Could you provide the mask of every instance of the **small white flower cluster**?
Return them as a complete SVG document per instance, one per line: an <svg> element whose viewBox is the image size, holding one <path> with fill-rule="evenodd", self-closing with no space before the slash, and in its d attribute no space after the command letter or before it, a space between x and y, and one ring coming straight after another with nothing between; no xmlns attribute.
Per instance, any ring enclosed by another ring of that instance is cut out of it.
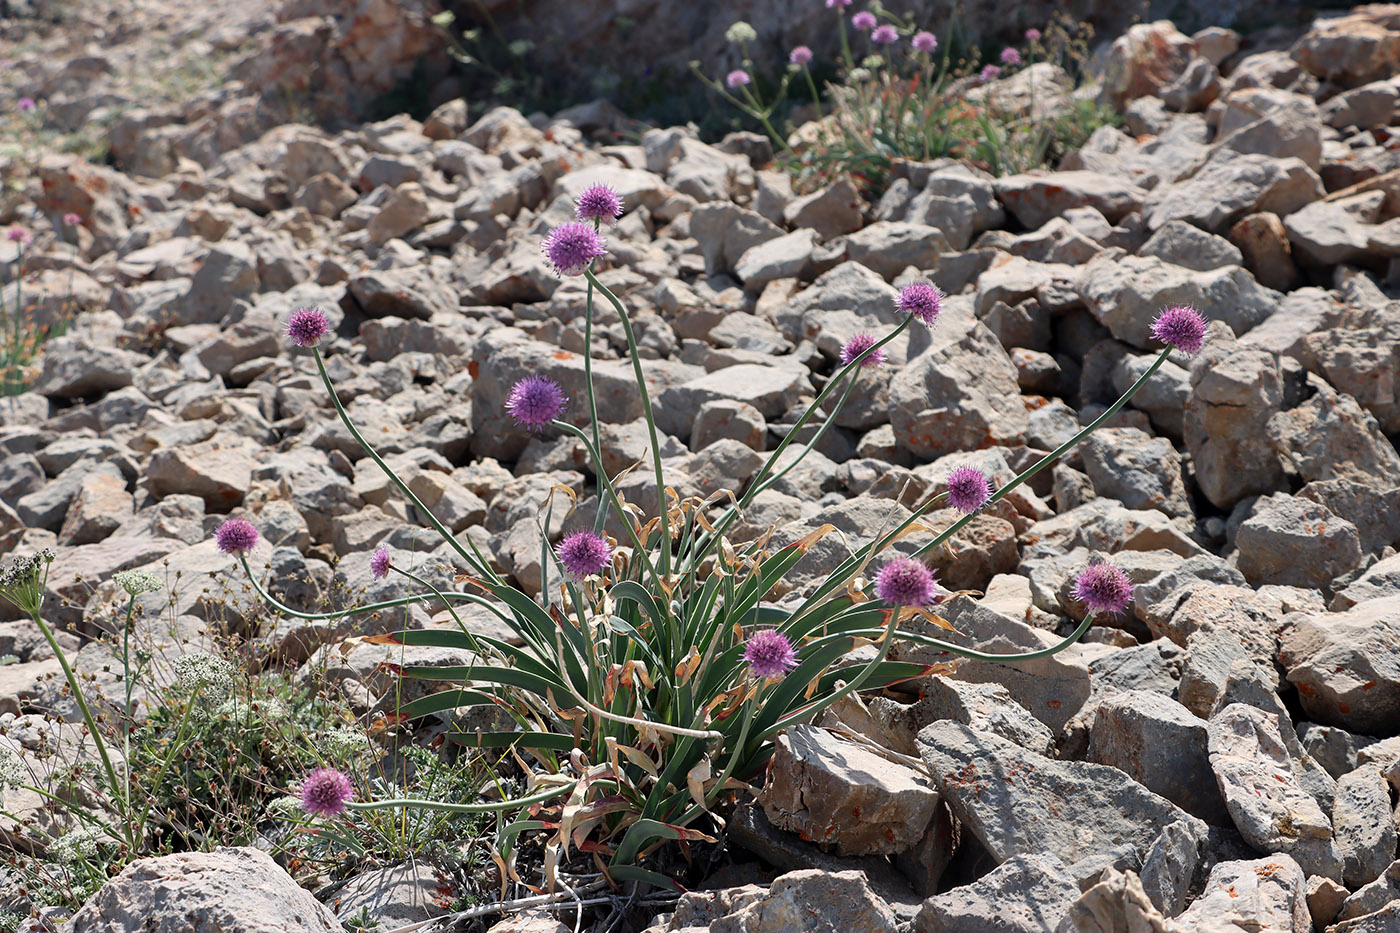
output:
<svg viewBox="0 0 1400 933"><path fill-rule="evenodd" d="M282 795L272 800L267 806L268 814L284 819L299 818L302 814L301 801L299 796L293 795Z"/></svg>
<svg viewBox="0 0 1400 933"><path fill-rule="evenodd" d="M117 572L113 576L113 580L133 598L144 593L162 589L163 583L157 575L148 571L130 570Z"/></svg>
<svg viewBox="0 0 1400 933"><path fill-rule="evenodd" d="M74 829L60 837L48 847L54 859L61 864L70 865L81 860L94 858L97 854L97 846L101 835L99 831L92 827L85 826Z"/></svg>
<svg viewBox="0 0 1400 933"><path fill-rule="evenodd" d="M327 757L336 762L349 762L370 749L370 742L363 732L353 729L336 729L324 734L320 744Z"/></svg>
<svg viewBox="0 0 1400 933"><path fill-rule="evenodd" d="M754 41L758 38L756 30L748 23L744 21L736 21L726 30L725 37L728 42L735 44Z"/></svg>
<svg viewBox="0 0 1400 933"><path fill-rule="evenodd" d="M247 722L255 716L266 722L275 722L285 719L288 713L284 704L272 697L264 697L257 700L257 709L244 697L230 697L218 707L216 714L236 722Z"/></svg>
<svg viewBox="0 0 1400 933"><path fill-rule="evenodd" d="M177 661L174 667L176 677L182 689L191 692L201 691L211 702L221 700L233 687L235 668L231 663L206 652L194 652L183 656Z"/></svg>
<svg viewBox="0 0 1400 933"><path fill-rule="evenodd" d="M12 751L0 747L0 799L2 799L4 790L8 788L18 788L22 785L26 777L26 771L20 759Z"/></svg>

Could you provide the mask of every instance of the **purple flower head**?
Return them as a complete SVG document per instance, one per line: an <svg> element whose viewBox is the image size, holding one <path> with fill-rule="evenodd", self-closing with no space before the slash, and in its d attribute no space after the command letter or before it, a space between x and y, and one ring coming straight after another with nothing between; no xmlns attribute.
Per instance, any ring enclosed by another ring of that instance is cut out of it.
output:
<svg viewBox="0 0 1400 933"><path fill-rule="evenodd" d="M82 223L82 219L79 214L72 212L63 214L62 221L66 226L77 226Z"/></svg>
<svg viewBox="0 0 1400 933"><path fill-rule="evenodd" d="M1024 35L1025 41L1033 43L1039 41L1042 37L1041 31L1035 28L1030 28L1025 31Z"/></svg>
<svg viewBox="0 0 1400 933"><path fill-rule="evenodd" d="M21 97L17 102L18 111L27 112L33 111L36 107L36 103L31 97Z"/></svg>
<svg viewBox="0 0 1400 933"><path fill-rule="evenodd" d="M875 15L869 11L862 11L855 14L852 18L852 26L856 29L862 31L868 31L875 28L877 21Z"/></svg>
<svg viewBox="0 0 1400 933"><path fill-rule="evenodd" d="M568 222L558 226L547 235L542 244L542 251L559 276L580 276L592 261L606 254L606 242L591 225L578 222Z"/></svg>
<svg viewBox="0 0 1400 933"><path fill-rule="evenodd" d="M842 349L840 356L840 364L844 367L855 361L859 358L877 342L875 337L866 333L857 333L850 338ZM863 368L871 368L880 366L887 360L883 349L876 349L861 359L859 365Z"/></svg>
<svg viewBox="0 0 1400 933"><path fill-rule="evenodd" d="M991 494L989 481L981 471L971 467L960 467L952 472L947 479L949 502L956 510L969 514L977 511L987 504Z"/></svg>
<svg viewBox="0 0 1400 933"><path fill-rule="evenodd" d="M522 379L513 386L505 404L506 409L518 424L532 430L540 430L563 412L567 405L567 396L557 383L546 377L532 375Z"/></svg>
<svg viewBox="0 0 1400 933"><path fill-rule="evenodd" d="M1073 598L1084 603L1095 614L1115 615L1124 610L1132 598L1132 583L1122 570L1107 563L1092 564L1079 575L1072 590Z"/></svg>
<svg viewBox="0 0 1400 933"><path fill-rule="evenodd" d="M1021 56L1018 50L1008 46L1001 51L1000 56L1001 64L1011 67L1019 66L1022 62Z"/></svg>
<svg viewBox="0 0 1400 933"><path fill-rule="evenodd" d="M329 322L326 316L318 307L304 307L294 310L287 320L285 326L285 332L290 341L298 346L307 348L316 346L330 330Z"/></svg>
<svg viewBox="0 0 1400 933"><path fill-rule="evenodd" d="M751 81L749 74L745 71L741 69L736 69L728 74L726 78L726 84L732 90L748 85Z"/></svg>
<svg viewBox="0 0 1400 933"><path fill-rule="evenodd" d="M12 226L7 232L7 240L18 243L22 245L28 245L32 240L31 234L24 228L17 226Z"/></svg>
<svg viewBox="0 0 1400 933"><path fill-rule="evenodd" d="M1199 352L1204 345L1207 326L1205 319L1197 310L1188 306L1167 307L1152 323L1150 333L1153 338L1167 344L1187 356L1192 356Z"/></svg>
<svg viewBox="0 0 1400 933"><path fill-rule="evenodd" d="M301 808L310 815L321 817L334 817L344 812L347 804L354 796L354 789L348 776L334 768L322 767L313 771L303 779L300 791Z"/></svg>
<svg viewBox="0 0 1400 933"><path fill-rule="evenodd" d="M603 536L590 531L577 531L565 537L559 544L556 551L558 558L568 574L576 580L599 573L610 564L612 556L612 548Z"/></svg>
<svg viewBox="0 0 1400 933"><path fill-rule="evenodd" d="M373 554L370 561L370 567L373 577L377 580L381 580L386 577L392 564L391 555L387 546L381 545Z"/></svg>
<svg viewBox="0 0 1400 933"><path fill-rule="evenodd" d="M843 9L849 7L853 0L826 0L826 7L833 9Z"/></svg>
<svg viewBox="0 0 1400 933"><path fill-rule="evenodd" d="M885 564L877 575L875 589L877 597L894 607L923 607L932 603L936 595L937 580L933 572L921 561L910 558L896 558Z"/></svg>
<svg viewBox="0 0 1400 933"><path fill-rule="evenodd" d="M913 36L912 43L913 47L918 51L923 52L933 52L937 47L937 38L931 32L925 31L920 31Z"/></svg>
<svg viewBox="0 0 1400 933"><path fill-rule="evenodd" d="M797 665L797 657L791 642L786 636L776 630L765 630L754 633L747 641L744 652L744 659L754 676L762 679L783 677Z"/></svg>
<svg viewBox="0 0 1400 933"><path fill-rule="evenodd" d="M259 534L255 526L247 519L240 517L234 517L225 521L216 531L215 538L217 549L226 554L240 554L255 549L259 542Z"/></svg>
<svg viewBox="0 0 1400 933"><path fill-rule="evenodd" d="M902 289L897 300L897 308L900 312L916 316L926 325L932 328L941 312L941 305L944 295L932 284L917 282Z"/></svg>
<svg viewBox="0 0 1400 933"><path fill-rule="evenodd" d="M593 220L610 224L620 217L624 208L621 196L606 184L594 184L585 189L579 197L576 206L576 217L581 221Z"/></svg>
<svg viewBox="0 0 1400 933"><path fill-rule="evenodd" d="M791 64L799 66L805 66L810 63L813 57L813 53L811 49L804 45L799 45L791 50L789 60Z"/></svg>
<svg viewBox="0 0 1400 933"><path fill-rule="evenodd" d="M898 41L898 33L894 26L886 24L878 27L874 29L871 35L872 41L879 44L891 44Z"/></svg>
<svg viewBox="0 0 1400 933"><path fill-rule="evenodd" d="M980 73L980 79L983 83L987 83L997 78L1001 75L1001 70L997 65L989 64L984 67Z"/></svg>

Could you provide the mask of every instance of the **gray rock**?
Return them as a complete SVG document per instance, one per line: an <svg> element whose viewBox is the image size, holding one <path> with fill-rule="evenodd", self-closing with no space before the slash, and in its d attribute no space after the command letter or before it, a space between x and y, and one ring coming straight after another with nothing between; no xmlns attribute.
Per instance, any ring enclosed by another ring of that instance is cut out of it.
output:
<svg viewBox="0 0 1400 933"><path fill-rule="evenodd" d="M40 361L40 371L31 391L50 398L65 399L101 394L132 385L134 370L147 361L138 354L106 346L95 345L81 336L64 336L45 341Z"/></svg>
<svg viewBox="0 0 1400 933"><path fill-rule="evenodd" d="M1291 615L1280 634L1279 660L1287 670L1288 680L1297 685L1300 704L1310 720L1364 734L1390 734L1400 713L1400 667L1396 663L1394 647L1400 637L1400 598L1392 597L1366 601L1343 613Z"/></svg>
<svg viewBox="0 0 1400 933"><path fill-rule="evenodd" d="M907 850L922 838L939 804L939 796L927 777L907 766L882 757L863 747L817 727L795 726L779 736L760 802L771 823L815 842L834 845L840 855L891 854Z"/></svg>
<svg viewBox="0 0 1400 933"><path fill-rule="evenodd" d="M946 676L934 675L928 679L923 695L914 704L906 705L884 697L873 697L869 703L870 712L883 729L895 750L908 755L918 755L916 737L924 727L935 721L948 720L960 722L978 731L1002 737L1037 753L1049 756L1054 749L1054 739L1049 729L1018 704L1006 688L996 683L972 683Z"/></svg>
<svg viewBox="0 0 1400 933"><path fill-rule="evenodd" d="M814 869L792 871L775 879L767 892L756 899L743 898L745 905L711 922L708 928L719 933L783 933L801 929L806 933L896 933L896 917L889 905L873 891L864 873L856 870L830 872Z"/></svg>
<svg viewBox="0 0 1400 933"><path fill-rule="evenodd" d="M1400 89L1392 79L1374 82L1343 92L1328 100L1322 107L1323 120L1330 126L1340 129L1354 127L1363 130L1389 125L1393 122L1397 105L1400 101Z"/></svg>
<svg viewBox="0 0 1400 933"><path fill-rule="evenodd" d="M426 267L407 267L398 269L368 271L352 276L347 284L348 291L366 314L372 317L396 317L410 319L429 320L436 314L457 312L459 301L449 287L436 280Z"/></svg>
<svg viewBox="0 0 1400 933"><path fill-rule="evenodd" d="M1079 895L1079 888L1056 856L1025 855L1011 858L975 882L927 899L914 919L913 930L917 933L947 933L975 929L992 929L1009 933L1038 933L1055 928Z"/></svg>
<svg viewBox="0 0 1400 933"><path fill-rule="evenodd" d="M965 660L957 667L957 679L977 683L994 683L1002 685L1016 702L1052 731L1059 731L1083 706L1091 693L1089 671L1084 662L1062 653L1031 661L1001 662ZM1012 654L1038 650L1060 641L1052 634L1001 615L969 597L960 594L939 605L939 615L953 625L957 632L950 632L912 619L905 624L939 639L993 653ZM949 661L953 656L936 648L897 644L893 653L902 659L931 664Z"/></svg>
<svg viewBox="0 0 1400 933"><path fill-rule="evenodd" d="M756 213L728 203L710 203L699 206L692 212L690 220L690 233L698 242L705 260L706 270L710 273L731 271L746 252L758 245L784 236L785 231Z"/></svg>
<svg viewBox="0 0 1400 933"><path fill-rule="evenodd" d="M1259 499L1249 518L1240 526L1236 536L1239 569L1253 585L1276 584L1316 588L1328 586L1332 580L1357 568L1361 562L1360 537L1355 525L1337 516L1321 504L1282 493Z"/></svg>
<svg viewBox="0 0 1400 933"><path fill-rule="evenodd" d="M1097 494L1120 500L1128 509L1155 509L1174 517L1192 518L1194 514L1183 479L1181 458L1168 440L1152 437L1132 427L1096 430L1080 447L1086 471L1092 481Z"/></svg>
<svg viewBox="0 0 1400 933"><path fill-rule="evenodd" d="M743 402L753 406L768 419L774 419L795 405L803 394L811 390L806 370L785 366L769 366L740 363L665 389L656 397L658 426L669 433L681 437L685 436L701 406L708 402L723 400Z"/></svg>
<svg viewBox="0 0 1400 933"><path fill-rule="evenodd" d="M1155 257L1186 268L1204 272L1227 266L1243 266L1243 256L1239 248L1226 239L1209 233L1185 221L1174 220L1160 227L1137 252L1139 256Z"/></svg>
<svg viewBox="0 0 1400 933"><path fill-rule="evenodd" d="M1168 917L1176 916L1185 908L1201 867L1203 851L1208 841L1208 833L1200 824L1177 820L1165 827L1144 856L1140 877L1143 887L1152 903Z"/></svg>
<svg viewBox="0 0 1400 933"><path fill-rule="evenodd" d="M1098 703L1090 733L1088 760L1116 767L1149 789L1212 825L1230 825L1224 801L1213 781L1205 723L1173 699L1150 692L1137 690L1114 693Z"/></svg>
<svg viewBox="0 0 1400 933"><path fill-rule="evenodd" d="M1396 855L1397 833L1391 814L1390 790L1381 769L1374 764L1359 768L1338 778L1336 799L1332 815L1334 835L1343 860L1343 880L1349 888L1356 889L1377 880Z"/></svg>
<svg viewBox="0 0 1400 933"><path fill-rule="evenodd" d="M1304 749L1335 779L1356 770L1359 762L1358 750L1374 743L1376 739L1369 736L1358 736L1340 728L1312 723L1301 723L1298 729L1300 741Z"/></svg>
<svg viewBox="0 0 1400 933"><path fill-rule="evenodd" d="M1369 243L1375 230L1374 222L1385 199L1383 191L1373 191L1336 201L1316 201L1285 217L1283 222L1292 247L1292 254L1301 265L1327 267L1343 263L1353 263L1366 259L1370 250Z"/></svg>
<svg viewBox="0 0 1400 933"><path fill-rule="evenodd" d="M1178 646L1165 639L1156 639L1148 643L1117 650L1090 661L1091 682L1095 695L1124 690L1146 690L1166 696L1173 696L1181 679L1184 653Z"/></svg>
<svg viewBox="0 0 1400 933"><path fill-rule="evenodd" d="M404 864L370 870L352 878L336 893L335 914L343 922L365 917L378 921L383 926L400 926L430 919L447 913L453 899L454 882L427 864L410 861Z"/></svg>
<svg viewBox="0 0 1400 933"><path fill-rule="evenodd" d="M334 914L319 903L266 854L249 846L170 855L137 860L101 888L71 920L71 933L112 933L139 928L155 933L222 931L243 933L339 933L342 929Z"/></svg>
<svg viewBox="0 0 1400 933"><path fill-rule="evenodd" d="M855 186L848 180L844 178L811 194L795 199L784 208L784 219L791 228L812 228L824 241L860 229L865 204Z"/></svg>
<svg viewBox="0 0 1400 933"><path fill-rule="evenodd" d="M758 409L748 403L727 399L717 399L702 404L696 412L690 435L692 450L700 450L721 439L734 439L757 451L762 451L765 446L767 430L766 420Z"/></svg>
<svg viewBox="0 0 1400 933"><path fill-rule="evenodd" d="M1056 933L1103 933L1107 931L1147 931L1166 933L1169 929L1166 919L1150 899L1139 876L1133 871L1123 872L1109 866L1103 873L1100 879L1085 891L1071 906L1064 919L1056 929Z"/></svg>
<svg viewBox="0 0 1400 933"><path fill-rule="evenodd" d="M1116 178L1092 172L1078 171L1062 171L1051 173L1004 176L994 182L997 197L1026 229L1035 229L1068 210L1087 206L1096 208L1112 223L1116 223L1129 213L1141 210L1148 194L1145 190Z"/></svg>
<svg viewBox="0 0 1400 933"><path fill-rule="evenodd" d="M1356 891L1344 900L1335 918L1339 922L1356 920L1375 913L1400 902L1400 859L1391 863L1380 877Z"/></svg>
<svg viewBox="0 0 1400 933"><path fill-rule="evenodd" d="M1115 337L1135 347L1157 351L1162 346L1149 335L1152 321L1168 306L1187 305L1199 309L1210 319L1223 321L1239 336L1274 314L1281 296L1259 285L1248 271L1235 264L1198 272L1151 256L1128 257L1119 261L1107 256L1095 259L1083 271L1079 291L1090 311Z"/></svg>
<svg viewBox="0 0 1400 933"><path fill-rule="evenodd" d="M1341 922L1327 928L1327 933L1391 933L1400 928L1400 901L1394 901L1375 912Z"/></svg>
<svg viewBox="0 0 1400 933"><path fill-rule="evenodd" d="M1274 357L1264 351L1239 348L1221 341L1208 345L1191 367L1191 395L1183 419L1183 435L1197 472L1197 482L1203 495L1219 508L1228 509L1247 496L1276 491L1284 486L1284 474L1265 435L1265 425L1283 405L1283 381Z"/></svg>
<svg viewBox="0 0 1400 933"><path fill-rule="evenodd" d="M1267 212L1285 216L1325 194L1321 180L1300 158L1277 159L1257 154L1237 154L1226 151L1211 158L1205 166L1185 180L1157 187L1147 198L1143 213L1149 229L1156 230L1175 220L1182 220L1212 232L1222 231L1247 214Z"/></svg>
<svg viewBox="0 0 1400 933"><path fill-rule="evenodd" d="M250 487L253 469L257 464L255 445L238 438L217 438L202 443L179 448L165 448L154 453L147 469L147 484L152 493L160 497L171 492L201 496L209 512L225 512L242 503Z"/></svg>
<svg viewBox="0 0 1400 933"><path fill-rule="evenodd" d="M995 336L981 323L953 308L953 300L945 301L943 315L929 335L931 345L908 362L890 381L890 422L900 445L917 456L931 459L957 451L1021 441L1029 425L1026 409L1020 398L1016 370Z"/></svg>
<svg viewBox="0 0 1400 933"><path fill-rule="evenodd" d="M1298 498L1317 502L1334 514L1354 524L1357 528L1362 554L1378 553L1400 538L1400 487L1378 488L1374 485L1347 479L1311 481L1298 492ZM1376 582L1385 575L1385 571L1376 572L1374 565L1362 576Z"/></svg>
<svg viewBox="0 0 1400 933"><path fill-rule="evenodd" d="M1352 397L1368 412L1375 416L1382 430L1393 433L1400 429L1400 398L1395 389L1400 372L1400 327L1392 322L1383 322L1375 326L1337 327L1319 329L1300 338L1298 356L1308 370L1322 376L1336 391Z"/></svg>
<svg viewBox="0 0 1400 933"><path fill-rule="evenodd" d="M260 282L256 258L250 248L241 241L230 239L217 243L209 252L191 281L189 290L175 302L164 310L164 315L170 323L180 324L203 323L217 323L233 308L235 301L250 298L258 290Z"/></svg>
<svg viewBox="0 0 1400 933"><path fill-rule="evenodd" d="M1115 768L1089 763L1057 761L1037 755L1001 738L976 732L963 724L944 721L927 726L918 736L919 749L951 811L999 863L1015 856L1053 852L1069 864L1069 874L1079 883L1094 876L1113 860L1120 847L1135 853L1138 861L1155 840L1161 827L1178 820L1195 821L1173 804L1143 788Z"/></svg>
<svg viewBox="0 0 1400 933"><path fill-rule="evenodd" d="M1339 393L1319 381L1312 381L1317 393L1302 404L1271 416L1267 425L1267 433L1271 443L1307 481L1348 479L1374 486L1378 482L1388 485L1391 479L1400 473L1400 454L1383 434L1375 416L1364 410L1352 396Z"/></svg>
<svg viewBox="0 0 1400 933"><path fill-rule="evenodd" d="M1283 740L1278 717L1238 702L1213 715L1209 724L1210 761L1230 814L1245 840L1261 851L1287 853L1310 873L1340 880L1343 866L1330 819L1299 783L1297 772Z"/></svg>
<svg viewBox="0 0 1400 933"><path fill-rule="evenodd" d="M806 278L811 266L813 250L816 242L815 233L810 230L798 230L783 236L756 244L745 251L734 265L734 273L749 291L760 291L768 284L776 280L788 278Z"/></svg>
<svg viewBox="0 0 1400 933"><path fill-rule="evenodd" d="M1299 931L1305 933L1312 927L1307 905L1305 872L1298 861L1286 854L1276 854L1259 860L1221 862L1212 868L1203 893L1177 920L1184 933L1210 933L1214 931L1255 930Z"/></svg>
<svg viewBox="0 0 1400 933"><path fill-rule="evenodd" d="M878 221L846 237L846 251L849 259L867 267L891 282L911 266L920 270L930 270L936 267L941 254L949 251L949 245L938 228L924 224L884 221Z"/></svg>

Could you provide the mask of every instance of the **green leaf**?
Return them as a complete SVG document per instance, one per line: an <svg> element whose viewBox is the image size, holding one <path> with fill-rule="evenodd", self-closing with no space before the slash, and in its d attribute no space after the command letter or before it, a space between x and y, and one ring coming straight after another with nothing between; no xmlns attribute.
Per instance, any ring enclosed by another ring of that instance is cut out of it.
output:
<svg viewBox="0 0 1400 933"><path fill-rule="evenodd" d="M493 732L473 733L460 731L448 732L448 739L454 743L464 747L497 749L515 746L536 749L548 749L558 751L571 751L576 745L573 736L554 733L532 732Z"/></svg>
<svg viewBox="0 0 1400 933"><path fill-rule="evenodd" d="M659 873L632 865L616 865L609 868L608 872L615 880L639 882L649 884L660 889L673 891L679 893L685 893L685 889L673 879Z"/></svg>
<svg viewBox="0 0 1400 933"><path fill-rule="evenodd" d="M416 719L442 712L458 709L465 709L484 706L494 706L498 701L491 695L472 690L445 690L420 698L402 706L397 712L408 719Z"/></svg>

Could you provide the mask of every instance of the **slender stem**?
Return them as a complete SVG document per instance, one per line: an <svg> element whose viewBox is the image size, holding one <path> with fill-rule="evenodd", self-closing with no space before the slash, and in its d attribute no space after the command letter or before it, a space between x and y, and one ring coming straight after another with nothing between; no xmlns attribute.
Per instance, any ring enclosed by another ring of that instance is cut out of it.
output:
<svg viewBox="0 0 1400 933"><path fill-rule="evenodd" d="M460 804L413 798L399 798L369 802L351 802L346 805L348 809L363 811L399 807L408 807L460 813L486 813L521 807L555 798L572 791L577 784L575 780L520 798L477 804Z"/></svg>
<svg viewBox="0 0 1400 933"><path fill-rule="evenodd" d="M659 504L659 513L661 537L661 575L669 578L671 561L671 544L666 490L660 452L660 447L653 409L630 316L622 303L608 288L598 281L591 269L586 269L584 273L587 278L611 303L621 319L648 429Z"/></svg>
<svg viewBox="0 0 1400 933"><path fill-rule="evenodd" d="M562 431L571 434L583 442L594 464L600 487L624 526L634 545L635 551L640 557L652 577L656 579L656 572L645 547L631 521L629 516L624 512L611 481L601 462L600 448L594 447L581 429L571 423L555 420L550 424ZM595 530L600 532L603 522L599 521L595 523ZM600 506L598 515L606 517L605 512Z"/></svg>
<svg viewBox="0 0 1400 933"><path fill-rule="evenodd" d="M368 442L349 417L335 391L318 348L313 346L312 353L323 382L334 406L343 423L354 439L409 501L423 514L442 537L466 562L484 576L489 578L493 575L488 564L475 551L474 542L470 553L447 528L387 464L379 454Z"/></svg>
<svg viewBox="0 0 1400 933"><path fill-rule="evenodd" d="M594 287L590 279L586 285L586 297L584 339L584 366L586 390L594 452L601 450L601 441L600 426L596 401L596 392L592 372L592 343ZM605 515L601 509L595 517L594 532L601 534L605 520ZM595 464L600 475L603 471L600 458L595 455ZM595 218L595 230L600 226Z"/></svg>
<svg viewBox="0 0 1400 933"><path fill-rule="evenodd" d="M458 600L485 606L493 611L504 620L509 620L495 604L476 594L455 592L438 595L430 593L412 595L396 599L338 611L319 613L308 613L293 609L275 598L260 585L248 564L245 555L240 554L239 558L254 589L265 602L281 613L297 618L314 621L343 618L420 602L426 602L437 598Z"/></svg>
<svg viewBox="0 0 1400 933"><path fill-rule="evenodd" d="M84 692L69 662L63 649L57 641L52 630L37 611L31 613L31 617L39 628L59 662L71 691L78 706L84 722L92 736L105 770L113 799L118 801L124 799L108 750L87 702ZM134 852L136 848L134 837L128 836L128 842Z"/></svg>
<svg viewBox="0 0 1400 933"><path fill-rule="evenodd" d="M132 677L129 645L135 601L136 596L132 595L129 600L124 626L122 648L123 673L125 693L125 704L123 710L123 721L121 725L123 740L123 762L126 778L123 783L125 805L124 812L129 815L131 811L130 742L130 727L127 721L132 714L132 697L134 682Z"/></svg>
<svg viewBox="0 0 1400 933"><path fill-rule="evenodd" d="M182 739L199 691L193 690L187 700L175 733L175 738L172 742L170 750L162 763L152 784L152 794L145 807L136 829L136 838L140 839L151 814L155 801L155 794L158 790L171 763L182 746Z"/></svg>
<svg viewBox="0 0 1400 933"><path fill-rule="evenodd" d="M1095 614L1090 612L1071 633L1055 645L1033 651L1008 654L984 652L960 646L935 638L917 633L901 632L900 638L974 660L1006 664L1037 660L1057 654L1078 641L1091 625ZM879 634L879 630L866 630L859 633L864 635Z"/></svg>

